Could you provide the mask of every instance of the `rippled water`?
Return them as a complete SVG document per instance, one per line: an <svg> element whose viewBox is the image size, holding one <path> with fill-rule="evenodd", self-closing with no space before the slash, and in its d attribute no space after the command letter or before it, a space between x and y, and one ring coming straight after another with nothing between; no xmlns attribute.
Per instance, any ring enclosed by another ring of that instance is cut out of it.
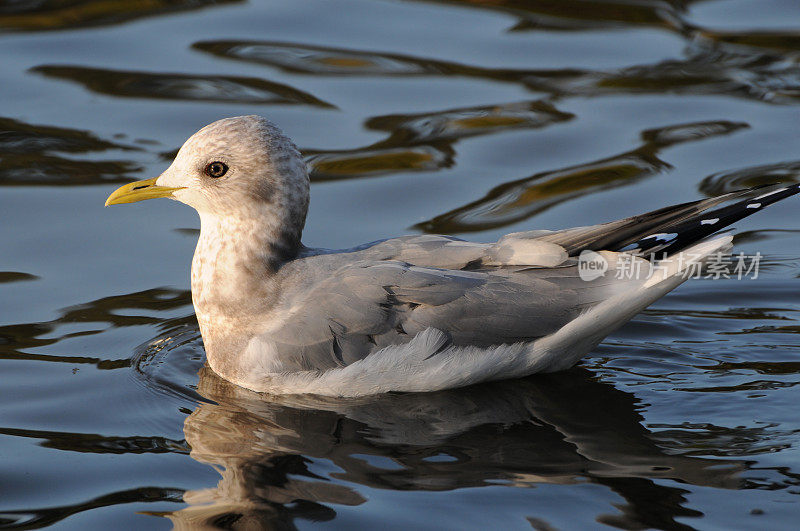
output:
<svg viewBox="0 0 800 531"><path fill-rule="evenodd" d="M164 200L103 211L103 200L118 183L158 175L188 135L219 117L254 113L271 117L299 143L312 169L312 203L305 242L335 248L405 233L444 232L486 242L510 231L590 224L765 182L800 182L800 4L793 0L572 0L265 2L45 0L0 4L0 51L4 64L0 107L0 528L30 529L52 525L78 529L184 528L435 528L795 529L800 512L800 225L797 200L788 200L738 224L737 250L765 256L756 280L695 280L684 285L609 338L576 368L562 373L426 395L392 395L351 400L260 396L231 386L203 368L203 350L190 302L187 273L199 222L192 210Z"/></svg>

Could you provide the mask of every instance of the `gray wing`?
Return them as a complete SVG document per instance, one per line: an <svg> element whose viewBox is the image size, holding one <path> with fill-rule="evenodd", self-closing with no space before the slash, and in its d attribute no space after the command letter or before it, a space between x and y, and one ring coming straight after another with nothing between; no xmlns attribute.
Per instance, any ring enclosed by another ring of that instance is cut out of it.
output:
<svg viewBox="0 0 800 531"><path fill-rule="evenodd" d="M433 235L405 236L382 241L360 249L355 253L346 253L341 256L355 256L360 260L371 260L375 261L396 260L419 266L456 270L476 270L485 267L501 267L519 265L529 266L552 267L560 265L568 258L568 254L562 244L544 241L542 237L554 234L552 231L542 230L508 234L495 243L478 243L466 241L451 236Z"/></svg>
<svg viewBox="0 0 800 531"><path fill-rule="evenodd" d="M286 370L323 369L348 365L381 348L409 341L413 336L431 327L442 332L440 349L450 344L484 346L531 340L555 332L587 308L645 281L608 274L591 281L581 280L573 257L586 248L600 252L613 272L619 256L642 260L608 250L622 251L663 231L677 231L687 236L675 240L684 247L754 211L748 200L708 212L711 207L756 192L751 189L665 208L605 224L555 231L533 231L509 234L492 244L473 243L446 236L421 235L386 240L348 251L330 253L312 252L282 268L282 306L263 333L263 340L273 343ZM798 188L776 185L760 192L758 207L799 192ZM706 225L706 216L719 216L725 223Z"/></svg>
<svg viewBox="0 0 800 531"><path fill-rule="evenodd" d="M280 323L274 323L262 335L280 351L283 371L323 369L345 366L389 345L404 343L426 329L434 328L444 332L440 350L451 344L485 346L531 340L552 333L577 316L584 309L602 300L619 287L620 280L602 278L589 282L582 281L573 262L554 268L515 266L497 266L471 271L424 267L394 260L360 260L337 266L341 257L330 255L301 260L285 274L284 286L295 286L284 293ZM311 281L310 271L320 272L315 281Z"/></svg>

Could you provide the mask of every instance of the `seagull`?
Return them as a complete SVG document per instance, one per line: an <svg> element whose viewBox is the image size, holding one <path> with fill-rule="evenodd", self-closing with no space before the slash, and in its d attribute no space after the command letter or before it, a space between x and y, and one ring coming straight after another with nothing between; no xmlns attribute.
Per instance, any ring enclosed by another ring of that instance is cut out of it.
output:
<svg viewBox="0 0 800 531"><path fill-rule="evenodd" d="M343 250L308 248L300 242L309 203L309 180L305 163L297 147L275 124L260 116L225 118L204 127L186 141L171 164L159 177L123 185L107 197L106 206L165 196L186 204L198 211L202 225L191 268L192 299L209 367L226 380L254 391L272 394L312 394L334 396L358 396L390 392L426 392L568 369L622 324L689 278L688 271L730 251L733 236L719 230L779 200L800 192L800 185L767 185L667 207L633 217L590 226L551 231L537 230L507 234L494 243L476 243L445 235L415 235L386 239Z"/></svg>

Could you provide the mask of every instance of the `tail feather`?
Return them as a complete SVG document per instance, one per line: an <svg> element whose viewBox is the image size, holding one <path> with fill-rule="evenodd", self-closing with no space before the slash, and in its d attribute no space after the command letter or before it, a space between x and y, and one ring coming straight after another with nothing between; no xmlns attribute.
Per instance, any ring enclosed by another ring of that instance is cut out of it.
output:
<svg viewBox="0 0 800 531"><path fill-rule="evenodd" d="M572 257L584 250L607 250L642 255L657 253L667 253L679 251L696 242L775 202L800 192L800 185L768 184L732 192L716 197L670 206L643 214L594 226L573 228L550 233L536 238L561 245ZM741 200L728 206L711 210L719 205L737 199Z"/></svg>
<svg viewBox="0 0 800 531"><path fill-rule="evenodd" d="M656 231L629 244L613 250L639 255L668 255L683 250L698 241L717 232L726 227L776 202L796 194L800 193L800 185L793 184L788 186L771 186L771 189L760 194L717 209L706 211L679 222L659 226ZM750 195L754 188L746 191Z"/></svg>
<svg viewBox="0 0 800 531"><path fill-rule="evenodd" d="M718 235L693 244L686 250L693 259L688 261L673 256L657 261L658 267L654 274L637 288L623 290L618 294L599 303L552 334L534 341L531 359L536 371L553 372L569 368L604 339L608 335L630 320L637 314L688 279L693 264L702 264L719 252L725 252L731 245L732 235ZM536 353L543 353L542 357L537 357Z"/></svg>

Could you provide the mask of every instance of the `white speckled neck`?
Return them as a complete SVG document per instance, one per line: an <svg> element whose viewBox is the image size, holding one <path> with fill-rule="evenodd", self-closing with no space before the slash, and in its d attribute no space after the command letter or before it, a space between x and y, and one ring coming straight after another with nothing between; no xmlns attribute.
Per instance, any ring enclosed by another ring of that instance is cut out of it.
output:
<svg viewBox="0 0 800 531"><path fill-rule="evenodd" d="M191 283L194 303L200 320L204 314L219 314L221 309L223 315L237 315L250 312L254 304L260 306L263 300L252 296L268 288L267 282L273 274L284 262L293 258L299 249L299 242L281 231L274 213L257 216L220 216L201 212L201 231L192 263Z"/></svg>

